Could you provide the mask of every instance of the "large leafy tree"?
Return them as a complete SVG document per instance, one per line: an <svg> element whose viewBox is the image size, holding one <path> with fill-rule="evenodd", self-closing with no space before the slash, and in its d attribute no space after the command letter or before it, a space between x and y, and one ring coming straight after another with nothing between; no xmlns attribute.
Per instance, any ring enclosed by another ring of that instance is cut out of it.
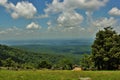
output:
<svg viewBox="0 0 120 80"><path fill-rule="evenodd" d="M118 35L111 27L107 27L105 28L103 29L105 30L101 30L96 34L96 38L92 46L92 59L94 62L94 66L99 70L104 70L102 69L107 70L109 70L118 69L118 67L120 64L120 35Z"/></svg>

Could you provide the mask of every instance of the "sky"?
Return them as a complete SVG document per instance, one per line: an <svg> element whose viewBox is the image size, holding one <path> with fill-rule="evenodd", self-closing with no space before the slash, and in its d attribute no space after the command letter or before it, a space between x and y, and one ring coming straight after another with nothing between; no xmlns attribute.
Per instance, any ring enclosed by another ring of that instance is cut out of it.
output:
<svg viewBox="0 0 120 80"><path fill-rule="evenodd" d="M95 37L96 32L97 32L105 27L112 26L119 34L120 32L120 0L0 0L0 39L3 40L24 40L53 39L94 39Z"/></svg>

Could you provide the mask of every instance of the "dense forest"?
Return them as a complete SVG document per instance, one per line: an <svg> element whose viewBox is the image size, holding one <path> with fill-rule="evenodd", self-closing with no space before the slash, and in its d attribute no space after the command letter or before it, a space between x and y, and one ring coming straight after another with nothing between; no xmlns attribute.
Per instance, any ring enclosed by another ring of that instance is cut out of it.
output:
<svg viewBox="0 0 120 80"><path fill-rule="evenodd" d="M1 67L5 67L9 68L11 67L13 69L19 68L20 69L40 69L44 68L53 69L72 69L74 64L79 64L79 60L77 61L74 57L55 54L49 54L41 53L26 51L21 49L15 48L8 46L4 45L0 45L0 65Z"/></svg>

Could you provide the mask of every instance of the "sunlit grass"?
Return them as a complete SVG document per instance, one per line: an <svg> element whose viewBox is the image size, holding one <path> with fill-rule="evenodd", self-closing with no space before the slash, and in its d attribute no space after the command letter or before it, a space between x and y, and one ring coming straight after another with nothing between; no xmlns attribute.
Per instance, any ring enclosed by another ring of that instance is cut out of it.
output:
<svg viewBox="0 0 120 80"><path fill-rule="evenodd" d="M39 70L33 71L35 70L30 70L24 71L26 70L22 71L16 71L4 70L0 70L0 80L79 80L80 77L89 77L93 80L120 80L120 71L71 71L63 70L65 71L61 70Z"/></svg>

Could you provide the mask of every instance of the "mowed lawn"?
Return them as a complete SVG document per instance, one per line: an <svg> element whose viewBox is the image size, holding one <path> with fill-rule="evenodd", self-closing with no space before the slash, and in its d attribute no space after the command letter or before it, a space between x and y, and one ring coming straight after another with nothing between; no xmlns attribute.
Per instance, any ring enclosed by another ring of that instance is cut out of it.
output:
<svg viewBox="0 0 120 80"><path fill-rule="evenodd" d="M89 77L93 80L120 80L120 71L71 71L63 70L65 71L61 70L38 70L34 71L30 70L24 71L26 70L22 71L18 71L6 70L0 70L0 80L79 80L80 77Z"/></svg>

